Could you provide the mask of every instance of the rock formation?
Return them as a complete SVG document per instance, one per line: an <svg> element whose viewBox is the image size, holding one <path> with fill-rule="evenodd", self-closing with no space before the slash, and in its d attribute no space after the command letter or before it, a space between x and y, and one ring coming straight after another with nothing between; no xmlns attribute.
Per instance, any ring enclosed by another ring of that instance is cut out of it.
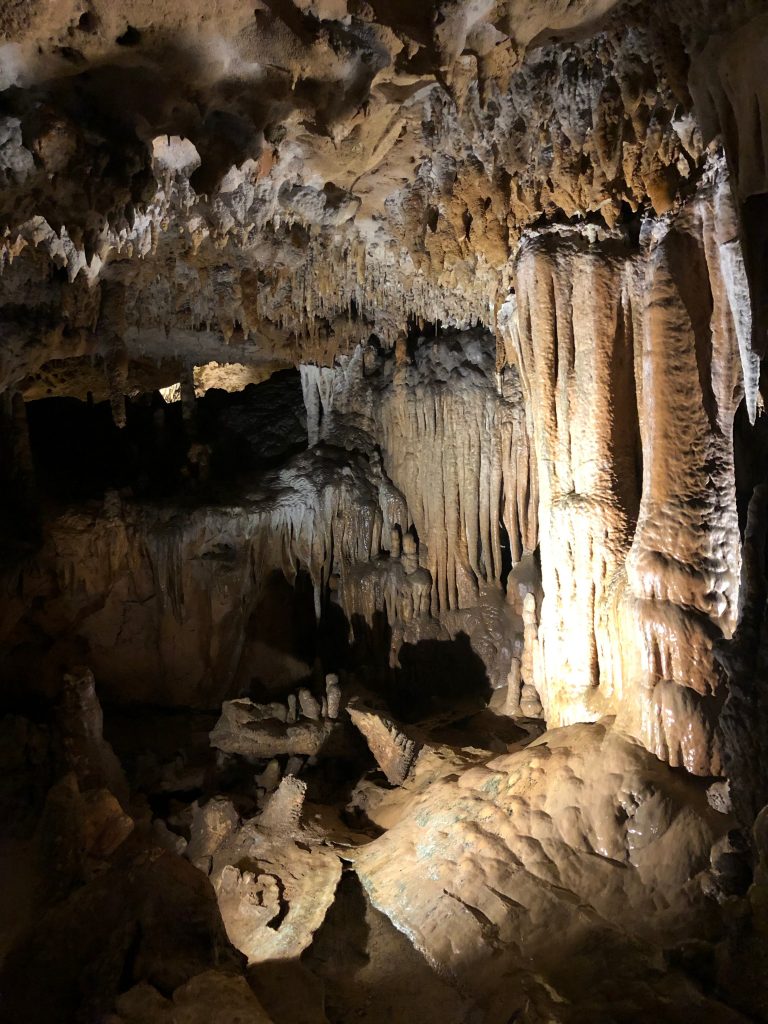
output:
<svg viewBox="0 0 768 1024"><path fill-rule="evenodd" d="M768 16L759 0L438 0L408 5L392 0L34 1L0 4L0 857L0 1021L334 1024L420 1019L463 1024L768 1020L764 957L768 732L768 445L762 365L768 346L768 128L763 84Z"/></svg>

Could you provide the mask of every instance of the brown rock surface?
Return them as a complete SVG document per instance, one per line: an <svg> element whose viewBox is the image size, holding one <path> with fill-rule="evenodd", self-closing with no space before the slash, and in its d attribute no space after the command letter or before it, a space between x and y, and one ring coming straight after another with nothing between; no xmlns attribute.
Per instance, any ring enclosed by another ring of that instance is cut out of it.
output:
<svg viewBox="0 0 768 1024"><path fill-rule="evenodd" d="M562 1021L577 1019L568 1006L591 1007L599 1020L606 1013L620 984L623 1019L642 1006L646 994L626 976L657 955L654 951L690 938L705 939L714 923L700 884L708 869L712 843L727 823L707 806L702 788L673 774L632 741L602 724L553 730L525 750L446 777L413 794L406 812L387 834L355 855L354 866L371 900L458 989L480 1007L484 1021L506 1021L530 999ZM655 1012L674 1013L697 1004L701 1020L738 1020L724 1008L697 998L682 976L669 975L669 988ZM613 978L601 977L602 957L615 956Z"/></svg>
<svg viewBox="0 0 768 1024"><path fill-rule="evenodd" d="M0 1016L16 1023L371 1024L403 1020L464 1024L763 1020L767 1014L765 805L768 800L768 439L762 359L768 349L768 178L767 13L757 0L234 0L14 0L0 4L0 869Z"/></svg>

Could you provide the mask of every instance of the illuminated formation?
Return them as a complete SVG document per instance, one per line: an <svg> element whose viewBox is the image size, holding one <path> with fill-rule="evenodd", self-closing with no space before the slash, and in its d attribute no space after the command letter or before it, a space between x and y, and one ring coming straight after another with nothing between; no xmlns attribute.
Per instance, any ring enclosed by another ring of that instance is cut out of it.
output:
<svg viewBox="0 0 768 1024"><path fill-rule="evenodd" d="M727 1024L768 1019L768 719L765 611L768 598L768 454L762 373L768 323L768 95L764 96L768 14L757 0L428 0L407 4L389 0L61 0L0 3L0 850L0 1019L28 1024L323 1024L696 1021Z"/></svg>

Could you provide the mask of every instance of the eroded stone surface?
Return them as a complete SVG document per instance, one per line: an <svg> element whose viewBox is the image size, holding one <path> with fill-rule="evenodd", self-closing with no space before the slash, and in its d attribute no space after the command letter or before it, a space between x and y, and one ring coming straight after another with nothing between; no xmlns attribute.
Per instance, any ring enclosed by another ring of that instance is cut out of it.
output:
<svg viewBox="0 0 768 1024"><path fill-rule="evenodd" d="M216 971L208 971L193 978L174 992L172 1001L167 999L146 983L128 991L117 1000L118 1020L127 1024L202 1024L206 1022L216 1024L236 1021L240 1024L272 1024L271 1020L259 1003L243 977L227 975Z"/></svg>
<svg viewBox="0 0 768 1024"><path fill-rule="evenodd" d="M269 798L261 815L229 833L213 852L210 873L229 940L247 957L249 964L296 958L307 948L333 900L342 869L338 856L303 833L300 820L306 786L288 775Z"/></svg>
<svg viewBox="0 0 768 1024"><path fill-rule="evenodd" d="M535 1001L559 1020L573 1019L562 1003L598 1006L612 997L601 981L598 962L613 949L623 964L652 960L659 948L691 938L705 938L714 923L701 887L710 865L710 849L728 822L709 808L702 788L672 773L632 741L603 724L555 729L525 750L432 782L414 795L405 815L380 839L355 855L355 868L373 902L437 966L481 1006L485 1020L505 1020L536 990ZM680 1007L697 1004L683 977L670 979L670 999ZM642 1004L643 992L622 975L620 985L628 1006ZM729 1019L728 1011L700 999L701 1019Z"/></svg>

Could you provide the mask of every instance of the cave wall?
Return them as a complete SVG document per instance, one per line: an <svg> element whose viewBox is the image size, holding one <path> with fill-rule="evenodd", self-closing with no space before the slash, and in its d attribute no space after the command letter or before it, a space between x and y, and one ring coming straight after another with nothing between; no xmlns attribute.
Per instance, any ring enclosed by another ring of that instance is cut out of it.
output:
<svg viewBox="0 0 768 1024"><path fill-rule="evenodd" d="M382 521L377 492L363 472L331 452L310 465L306 454L260 479L259 487L230 507L198 505L182 512L177 505L124 506L116 491L86 509L65 513L48 525L44 545L31 557L12 567L4 576L4 673L9 684L55 693L62 663L77 653L90 659L112 700L213 707L259 674L259 652L249 648L249 623L271 573L278 571L293 585L300 570L310 573L313 587L312 610L319 619L331 572L367 560L379 549ZM312 669L288 656L299 675Z"/></svg>
<svg viewBox="0 0 768 1024"><path fill-rule="evenodd" d="M416 20L362 6L306 4L293 11L246 7L224 3L215 24L163 8L127 37L123 15L97 3L85 29L74 12L34 10L6 25L14 52L2 96L2 259L0 379L11 403L50 392L108 397L120 425L131 395L169 384L181 392L189 424L205 366L228 388L288 366L300 366L308 426L308 452L234 502L215 501L174 523L170 510L55 514L41 551L8 573L5 635L17 652L41 636L52 650L64 635L106 652L126 649L120 685L162 700L212 701L240 685L248 658L242 635L269 572L309 572L318 619L331 602L368 626L383 612L394 666L400 645L423 636L472 635L497 686L518 670L552 726L612 715L659 757L699 773L717 773L728 756L718 724L745 656L738 629L751 599L742 590L733 429L739 407L751 425L759 412L759 355L766 349L761 204L766 188L761 67L765 15L756 3L612 3L474 6L430 3ZM100 594L101 608L87 607L77 590ZM145 629L159 639L146 650L134 641ZM82 110L94 113L87 131L78 122Z"/></svg>
<svg viewBox="0 0 768 1024"><path fill-rule="evenodd" d="M390 634L383 656L395 667L400 646L427 638L447 640L463 632L472 636L495 686L505 685L519 620L521 594L508 607L501 584L503 514L512 508L508 521L514 544L507 569L536 547L535 475L532 483L522 395L513 369L496 379L496 343L486 331L415 342L416 360L362 346L337 370L301 367L311 447L280 467L243 481L234 506L199 505L200 497L188 492L185 511L171 503L134 505L113 491L84 509L65 512L47 526L43 548L6 574L4 627L6 678L32 653L35 636L47 638L23 673L27 686L38 671L45 687L54 688L60 660L71 650L83 651L113 698L161 703L212 706L259 674L265 651L249 646L249 624L270 574L277 571L292 585L302 570L311 578L317 622L337 603L351 628L357 620L371 628L382 614Z"/></svg>

